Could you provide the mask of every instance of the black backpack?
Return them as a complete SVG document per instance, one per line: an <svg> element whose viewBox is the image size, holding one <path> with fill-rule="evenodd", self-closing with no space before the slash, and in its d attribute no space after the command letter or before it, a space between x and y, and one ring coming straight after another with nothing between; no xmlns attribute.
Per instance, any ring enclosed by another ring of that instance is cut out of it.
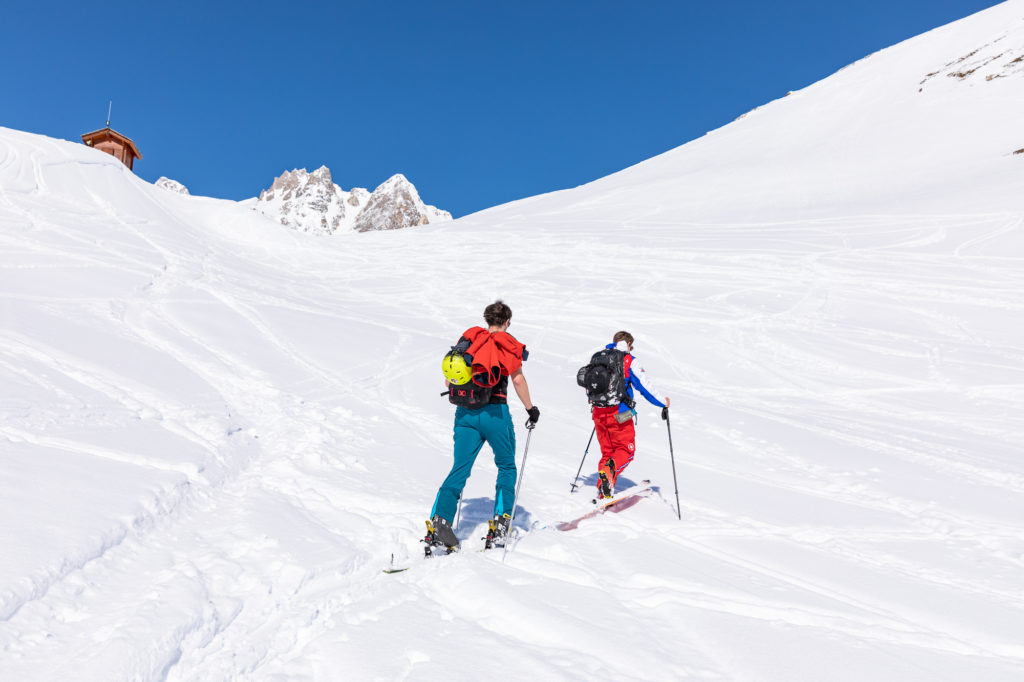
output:
<svg viewBox="0 0 1024 682"><path fill-rule="evenodd" d="M448 394L450 403L459 406L475 409L483 407L489 404L492 396L493 388L481 386L472 380L462 385L450 384Z"/></svg>
<svg viewBox="0 0 1024 682"><path fill-rule="evenodd" d="M632 409L632 403L626 391L625 362L626 352L616 349L604 349L594 354L589 364L580 368L577 374L577 384L585 389L590 403L599 407L610 407L624 402Z"/></svg>
<svg viewBox="0 0 1024 682"><path fill-rule="evenodd" d="M475 377L463 385L450 384L447 393L450 403L459 406L466 407L470 409L478 409L489 404L493 393L493 387L483 386L475 382ZM471 345L468 340L462 337L457 345L452 347L449 354L455 354L462 355L468 365L472 365L473 357L465 353Z"/></svg>

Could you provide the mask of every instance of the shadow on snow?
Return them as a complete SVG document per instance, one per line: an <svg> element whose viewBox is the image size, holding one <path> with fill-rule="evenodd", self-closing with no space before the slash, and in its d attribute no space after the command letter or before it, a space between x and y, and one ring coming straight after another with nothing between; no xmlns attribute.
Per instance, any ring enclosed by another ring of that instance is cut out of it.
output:
<svg viewBox="0 0 1024 682"><path fill-rule="evenodd" d="M486 524L494 515L494 499L489 497L481 497L463 500L461 506L461 510L456 533L461 541L468 539L466 536L472 533L478 524ZM522 506L516 504L514 526L525 530L529 528L532 522L532 514Z"/></svg>

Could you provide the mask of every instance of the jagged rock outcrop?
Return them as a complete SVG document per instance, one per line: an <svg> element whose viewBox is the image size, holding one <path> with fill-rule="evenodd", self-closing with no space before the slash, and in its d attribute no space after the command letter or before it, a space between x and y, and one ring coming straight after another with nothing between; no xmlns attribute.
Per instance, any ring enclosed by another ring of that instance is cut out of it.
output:
<svg viewBox="0 0 1024 682"><path fill-rule="evenodd" d="M396 174L376 188L355 221L353 229L360 232L376 230L391 230L453 219L449 213L424 204L413 184L400 174Z"/></svg>
<svg viewBox="0 0 1024 682"><path fill-rule="evenodd" d="M333 183L329 169L322 166L311 173L302 168L286 172L277 178L269 189L263 191L254 203L253 208L296 230L317 234L332 234L340 230L366 231L388 229L396 229L452 219L451 213L423 204L415 187L401 174L395 175L371 193L362 187L346 191Z"/></svg>
<svg viewBox="0 0 1024 682"><path fill-rule="evenodd" d="M351 196L333 183L329 169L322 166L311 173L303 169L287 171L275 179L271 187L261 193L255 207L259 211L278 220L284 225L300 231L321 234L332 234L346 223L346 201Z"/></svg>
<svg viewBox="0 0 1024 682"><path fill-rule="evenodd" d="M169 178L162 176L153 184L159 187L179 194L188 195L190 194L188 189L181 183Z"/></svg>

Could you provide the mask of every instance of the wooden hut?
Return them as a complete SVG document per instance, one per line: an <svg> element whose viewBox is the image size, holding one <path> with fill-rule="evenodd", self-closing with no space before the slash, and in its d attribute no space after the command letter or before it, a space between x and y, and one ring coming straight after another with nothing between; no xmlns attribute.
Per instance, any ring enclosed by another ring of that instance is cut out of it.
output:
<svg viewBox="0 0 1024 682"><path fill-rule="evenodd" d="M111 129L109 125L105 128L88 133L82 135L82 141L87 145L114 156L125 164L129 169L133 168L134 159L142 159L141 153L131 139Z"/></svg>

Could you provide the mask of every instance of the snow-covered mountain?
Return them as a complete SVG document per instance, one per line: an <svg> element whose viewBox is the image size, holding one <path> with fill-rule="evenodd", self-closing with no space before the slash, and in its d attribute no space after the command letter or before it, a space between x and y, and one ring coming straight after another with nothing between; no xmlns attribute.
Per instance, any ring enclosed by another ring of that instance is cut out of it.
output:
<svg viewBox="0 0 1024 682"><path fill-rule="evenodd" d="M397 229L450 220L451 214L423 203L412 183L400 174L394 175L370 193L365 188L354 188L348 192L333 183L329 169L322 166L311 173L303 169L287 171L277 178L269 189L263 191L255 202L247 202L256 210L298 231L316 234L331 234L339 230L371 231Z"/></svg>
<svg viewBox="0 0 1024 682"><path fill-rule="evenodd" d="M1024 132L1024 76L1016 61L1024 42L1024 0L1014 0L875 54L685 146L593 183L418 229L353 234L361 248L278 227L239 203L177 194L141 181L113 157L79 145L0 128L0 680L434 680L523 679L956 681L1017 682L1024 670L1024 416L1024 345L1016 322L1024 308ZM521 535L509 555L475 551L491 510L495 469L485 448L465 492L458 531L468 551L427 562L419 560L424 519L451 462L451 407L439 395L441 356L499 295L514 308L511 331L532 350L525 372L542 418L528 440L521 406L513 400L522 485L515 524ZM596 446L575 370L618 329L630 329L649 376L672 400L672 449L657 409L640 404L636 458L623 477L652 480L660 495L562 533L552 526L591 507L588 494L568 492L582 457L585 489L593 486ZM438 258L452 246L491 258ZM392 561L411 570L385 576Z"/></svg>
<svg viewBox="0 0 1024 682"><path fill-rule="evenodd" d="M426 204L421 200L415 187L402 174L396 174L375 189L355 218L354 229L360 232L376 230L390 230L452 220L451 214Z"/></svg>

